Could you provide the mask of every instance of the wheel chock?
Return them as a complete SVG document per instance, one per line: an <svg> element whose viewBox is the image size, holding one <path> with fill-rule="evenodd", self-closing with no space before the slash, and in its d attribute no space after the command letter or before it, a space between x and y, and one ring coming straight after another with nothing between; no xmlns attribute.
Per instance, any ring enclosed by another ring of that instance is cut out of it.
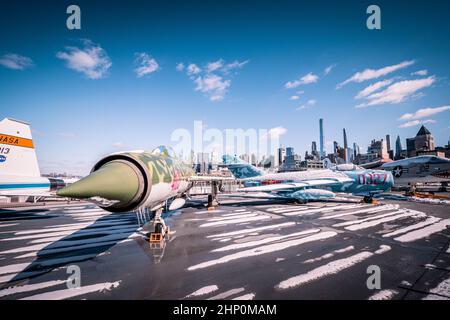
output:
<svg viewBox="0 0 450 320"><path fill-rule="evenodd" d="M152 233L150 234L150 238L149 242L152 243L158 243L162 242L163 238L162 234L160 233Z"/></svg>

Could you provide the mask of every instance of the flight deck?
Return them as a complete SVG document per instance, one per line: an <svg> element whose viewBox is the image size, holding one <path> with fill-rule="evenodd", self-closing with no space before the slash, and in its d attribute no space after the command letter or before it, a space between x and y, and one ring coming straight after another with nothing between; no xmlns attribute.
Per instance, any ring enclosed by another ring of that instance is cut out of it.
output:
<svg viewBox="0 0 450 320"><path fill-rule="evenodd" d="M377 204L360 203L360 198L345 195L329 201L298 204L279 201L220 194L220 206L207 210L204 197L195 197L183 208L169 213L165 220L171 230L171 236L164 242L150 244L147 237L147 226L142 227L142 222L150 217L133 213L110 213L86 202L17 208L0 209L0 299L247 299L450 299L450 204L379 199ZM371 277L379 271L379 288L370 288Z"/></svg>

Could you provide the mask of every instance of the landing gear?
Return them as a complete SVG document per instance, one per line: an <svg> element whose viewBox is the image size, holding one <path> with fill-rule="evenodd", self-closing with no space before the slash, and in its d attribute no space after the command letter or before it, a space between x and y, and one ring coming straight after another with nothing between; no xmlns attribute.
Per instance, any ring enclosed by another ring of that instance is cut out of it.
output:
<svg viewBox="0 0 450 320"><path fill-rule="evenodd" d="M161 215L162 215L162 208L160 208L156 210L155 215L153 221L154 228L154 232L150 234L150 242L160 242L170 235L170 228L165 224L164 220Z"/></svg>
<svg viewBox="0 0 450 320"><path fill-rule="evenodd" d="M374 196L364 196L363 198L363 202L365 203L372 204L374 202L373 197Z"/></svg>
<svg viewBox="0 0 450 320"><path fill-rule="evenodd" d="M163 227L162 223L157 223L155 226L155 233L163 233L163 231L164 227Z"/></svg>
<svg viewBox="0 0 450 320"><path fill-rule="evenodd" d="M218 200L218 196L219 190L223 187L219 185L218 181L212 181L211 184L211 194L208 195L208 202L207 207L212 209L214 208L214 204L216 204L220 206L220 204Z"/></svg>

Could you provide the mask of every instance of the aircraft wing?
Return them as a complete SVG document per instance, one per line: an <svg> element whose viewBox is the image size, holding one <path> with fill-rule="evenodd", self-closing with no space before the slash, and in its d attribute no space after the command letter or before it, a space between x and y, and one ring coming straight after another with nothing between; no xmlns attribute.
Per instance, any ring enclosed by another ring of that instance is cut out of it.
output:
<svg viewBox="0 0 450 320"><path fill-rule="evenodd" d="M237 198L262 199L270 199L281 200L292 199L292 198L281 195L276 194L272 194L265 192L253 192L255 193L241 194L228 194L227 197L233 198L233 197Z"/></svg>
<svg viewBox="0 0 450 320"><path fill-rule="evenodd" d="M191 176L189 179L189 180L194 182L209 181L232 181L237 180L233 177L229 177L211 176Z"/></svg>
<svg viewBox="0 0 450 320"><path fill-rule="evenodd" d="M295 191L301 189L321 186L341 184L353 181L349 178L334 178L332 179L326 179L306 180L301 182L293 183L288 183L272 184L260 186L241 188L237 190L240 192L264 192L291 191Z"/></svg>
<svg viewBox="0 0 450 320"><path fill-rule="evenodd" d="M32 191L18 191L13 190L9 191L2 191L0 192L0 196L4 196L8 197L15 196L25 196L44 197L50 197L55 196L56 198L56 192L50 192L40 191L36 192Z"/></svg>

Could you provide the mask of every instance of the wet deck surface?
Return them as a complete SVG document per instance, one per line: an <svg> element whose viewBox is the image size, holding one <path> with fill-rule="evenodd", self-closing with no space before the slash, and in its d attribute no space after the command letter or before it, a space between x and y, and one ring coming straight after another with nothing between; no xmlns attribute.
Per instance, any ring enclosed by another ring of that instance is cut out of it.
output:
<svg viewBox="0 0 450 320"><path fill-rule="evenodd" d="M191 206L172 213L166 221L175 232L162 248L151 249L149 244L138 231L138 222L134 213L112 214L86 203L28 208L0 209L0 299L370 299L450 299L450 229L450 205L388 200L381 200L377 206L348 201L320 202L298 205L262 200L221 196L221 206L208 212L197 198ZM381 290L371 290L367 288L368 266L379 267L381 274ZM80 271L81 288L71 290L67 286L68 279L78 266Z"/></svg>

